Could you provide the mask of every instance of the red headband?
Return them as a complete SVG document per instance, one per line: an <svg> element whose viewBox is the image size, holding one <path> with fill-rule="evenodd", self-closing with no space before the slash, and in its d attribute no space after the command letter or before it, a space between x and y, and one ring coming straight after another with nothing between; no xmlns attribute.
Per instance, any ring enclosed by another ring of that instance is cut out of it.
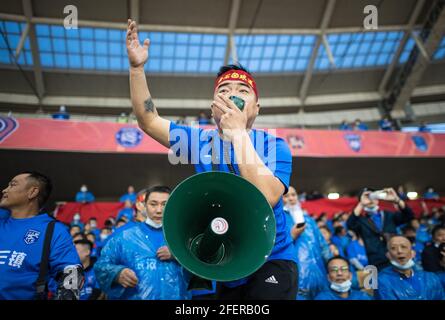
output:
<svg viewBox="0 0 445 320"><path fill-rule="evenodd" d="M240 70L235 70L231 69L233 70L229 70L216 79L215 84L214 90L216 90L221 83L225 81L240 81L246 84L253 89L258 100L258 94L256 84L252 76L247 73L247 72Z"/></svg>

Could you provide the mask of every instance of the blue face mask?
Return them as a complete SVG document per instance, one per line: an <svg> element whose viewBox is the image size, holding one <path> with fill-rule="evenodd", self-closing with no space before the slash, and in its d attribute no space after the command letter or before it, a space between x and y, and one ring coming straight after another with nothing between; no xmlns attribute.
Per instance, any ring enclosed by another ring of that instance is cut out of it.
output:
<svg viewBox="0 0 445 320"><path fill-rule="evenodd" d="M396 268L400 270L407 270L412 268L415 264L416 263L412 260L414 259L410 259L407 263L403 264L403 265L394 260L390 260L390 263Z"/></svg>
<svg viewBox="0 0 445 320"><path fill-rule="evenodd" d="M351 280L346 280L345 282L339 283L331 282L330 288L335 291L340 293L344 293L349 291L351 287L352 283Z"/></svg>

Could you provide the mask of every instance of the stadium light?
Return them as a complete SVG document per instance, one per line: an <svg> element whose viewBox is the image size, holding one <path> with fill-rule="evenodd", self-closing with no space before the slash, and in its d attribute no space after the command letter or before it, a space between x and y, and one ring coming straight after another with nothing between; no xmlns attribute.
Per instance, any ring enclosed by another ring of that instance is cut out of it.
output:
<svg viewBox="0 0 445 320"><path fill-rule="evenodd" d="M413 200L418 198L418 193L416 192L407 192L407 197L411 200Z"/></svg>
<svg viewBox="0 0 445 320"><path fill-rule="evenodd" d="M329 193L328 195L328 199L335 200L335 199L339 199L340 196L339 193Z"/></svg>

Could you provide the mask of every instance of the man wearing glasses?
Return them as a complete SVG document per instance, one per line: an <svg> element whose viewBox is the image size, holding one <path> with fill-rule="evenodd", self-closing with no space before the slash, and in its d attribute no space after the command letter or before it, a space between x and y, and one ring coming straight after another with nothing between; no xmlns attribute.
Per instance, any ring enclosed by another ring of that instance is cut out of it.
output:
<svg viewBox="0 0 445 320"><path fill-rule="evenodd" d="M337 256L330 259L327 264L328 275L327 276L330 283L330 289L325 291L320 292L315 298L315 300L373 300L367 293L360 291L351 289L352 281L351 283L352 275L350 269L349 261L342 257Z"/></svg>

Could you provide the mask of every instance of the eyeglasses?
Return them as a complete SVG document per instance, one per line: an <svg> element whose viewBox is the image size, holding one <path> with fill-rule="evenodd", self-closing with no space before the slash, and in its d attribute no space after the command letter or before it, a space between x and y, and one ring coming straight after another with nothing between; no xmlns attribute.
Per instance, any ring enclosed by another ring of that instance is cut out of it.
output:
<svg viewBox="0 0 445 320"><path fill-rule="evenodd" d="M346 266L342 266L344 267L335 267L329 268L329 272L338 273L340 271L342 271L342 273L349 271L349 268Z"/></svg>

